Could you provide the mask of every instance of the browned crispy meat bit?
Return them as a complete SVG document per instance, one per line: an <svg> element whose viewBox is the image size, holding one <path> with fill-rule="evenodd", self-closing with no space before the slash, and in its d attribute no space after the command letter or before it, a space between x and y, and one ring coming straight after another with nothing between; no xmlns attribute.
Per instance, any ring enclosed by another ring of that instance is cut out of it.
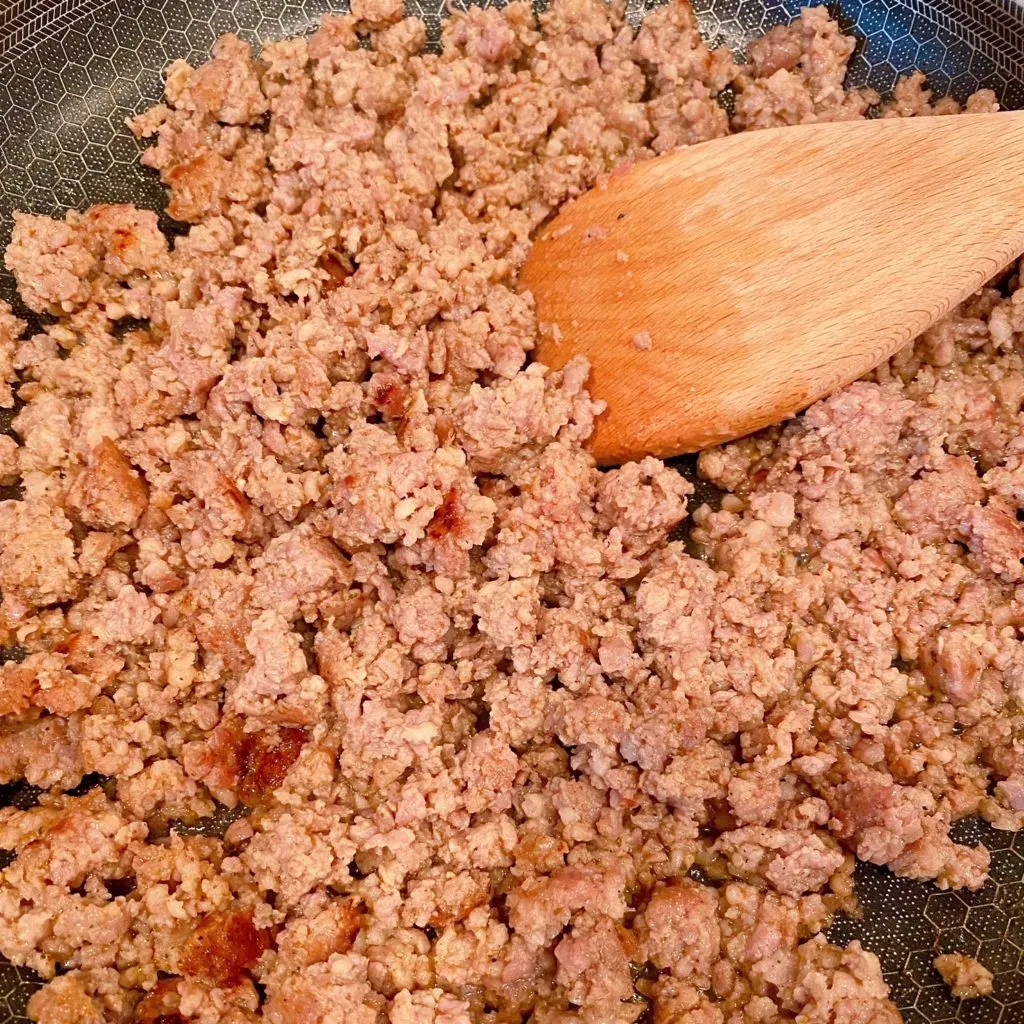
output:
<svg viewBox="0 0 1024 1024"><path fill-rule="evenodd" d="M178 964L181 974L187 977L200 978L220 986L233 987L240 983L244 974L252 969L271 944L272 940L269 931L255 928L251 911L217 911L204 916L182 947Z"/></svg>

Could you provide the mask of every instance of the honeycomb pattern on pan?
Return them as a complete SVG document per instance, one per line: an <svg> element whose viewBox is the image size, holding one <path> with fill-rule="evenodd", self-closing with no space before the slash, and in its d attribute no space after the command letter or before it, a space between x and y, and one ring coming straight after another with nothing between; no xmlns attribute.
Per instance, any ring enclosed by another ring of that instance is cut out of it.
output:
<svg viewBox="0 0 1024 1024"><path fill-rule="evenodd" d="M13 208L50 212L91 202L132 200L155 207L161 200L156 179L137 165L137 145L123 126L125 116L143 109L160 95L160 70L174 58L202 61L218 34L232 30L253 41L307 31L324 10L345 5L333 0L135 0L131 5L114 0L20 0L0 14L0 243L7 233ZM856 81L887 91L900 73L918 67L927 72L938 90L964 96L983 84L995 88L1006 106L1024 106L1024 73L1018 59L1024 51L1024 15L1017 21L1012 0L961 0L969 16L943 0L842 0L841 14L863 39L852 69ZM753 35L795 16L801 0L694 0L708 36L737 48ZM448 0L409 0L409 7L437 27ZM632 16L639 18L652 0L628 0Z"/></svg>
<svg viewBox="0 0 1024 1024"><path fill-rule="evenodd" d="M933 884L898 879L886 869L859 863L855 882L865 912L862 921L839 920L828 933L831 940L843 945L854 937L879 956L893 997L903 1012L905 1024L1017 1024L1024 1021L1024 833L998 832L976 821L967 821L954 828L955 839L973 845L981 841L992 851L992 880L979 892L937 890ZM962 1001L953 999L932 964L937 954L956 952L974 956L995 974L994 992L991 998Z"/></svg>
<svg viewBox="0 0 1024 1024"><path fill-rule="evenodd" d="M48 213L101 201L130 201L156 208L163 198L155 177L137 166L138 147L124 127L124 118L159 98L161 68L174 58L202 61L218 34L232 30L253 41L306 32L324 10L345 8L338 0L0 0L0 245L5 244L14 208ZM897 879L885 870L859 864L856 878L864 912L861 920L838 920L829 936L842 944L856 937L878 955L907 1024L1017 1024L1024 1021L1024 834L999 833L975 821L958 825L955 838L967 843L985 842L993 852L992 879L979 893L940 892L931 885ZM962 97L981 86L993 87L1006 107L1024 107L1024 8L1013 0L844 0L833 7L862 40L851 68L854 81L887 92L899 74L918 67L927 72L935 89ZM737 49L754 35L795 16L801 0L693 0L706 36ZM974 955L996 973L994 997L962 1003L951 999L931 965L936 954L955 951ZM32 975L0 960L0 1024L21 1023L28 997L38 984ZM410 11L425 17L436 32L448 0L406 0ZM36 793L27 786L2 786L0 805L31 806ZM638 22L651 0L629 0L630 16ZM0 296L13 297L12 281L0 271ZM211 831L222 830L226 821L215 819ZM691 476L691 460L679 467Z"/></svg>

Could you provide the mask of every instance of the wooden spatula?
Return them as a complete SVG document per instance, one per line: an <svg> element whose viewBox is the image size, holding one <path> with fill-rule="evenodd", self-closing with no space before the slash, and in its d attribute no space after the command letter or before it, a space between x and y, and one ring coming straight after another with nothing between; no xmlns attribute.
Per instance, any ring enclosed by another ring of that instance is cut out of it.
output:
<svg viewBox="0 0 1024 1024"><path fill-rule="evenodd" d="M878 365L1024 252L1024 112L829 123L741 133L637 164L571 204L543 230L522 273L521 283L535 294L539 320L552 326L536 357L557 368L578 352L592 362L591 392L608 403L590 445L600 464L613 464L649 453L668 456L734 438L786 418Z"/></svg>

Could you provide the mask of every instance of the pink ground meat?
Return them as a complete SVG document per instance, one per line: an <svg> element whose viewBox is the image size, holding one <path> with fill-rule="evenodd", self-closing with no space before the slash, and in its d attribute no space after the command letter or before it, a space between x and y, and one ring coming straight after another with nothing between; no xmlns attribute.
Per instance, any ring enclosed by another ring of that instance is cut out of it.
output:
<svg viewBox="0 0 1024 1024"><path fill-rule="evenodd" d="M40 1023L477 1024L482 1021L609 1024L896 1023L877 959L854 942L840 950L821 936L838 910L851 910L854 856L948 887L982 886L989 854L951 842L950 824L974 813L1005 829L1024 826L1022 595L1024 304L1016 270L989 286L875 373L779 428L701 455L701 474L727 493L719 509L692 505L692 485L654 458L600 473L583 447L603 406L590 398L583 359L556 373L530 360L539 325L516 281L535 233L558 208L622 164L747 128L863 116L880 98L842 84L854 43L819 6L751 44L747 63L705 45L686 0L653 10L638 32L602 0L557 0L538 17L522 2L447 17L440 53L422 52L427 31L394 0L360 0L310 36L251 47L226 35L204 67L170 66L163 103L132 121L187 233L168 242L151 212L113 204L55 219L19 214L5 259L28 306L48 319L37 335L0 305L0 408L20 400L12 438L0 438L0 484L20 483L22 499L0 502L0 642L25 654L0 666L0 782L24 779L47 790L36 808L0 810L0 843L14 858L0 874L0 952L48 980L29 1005ZM881 109L886 117L957 112L912 75ZM223 805L236 817L220 838L183 830ZM949 977L982 992L983 975L958 962ZM89 772L112 777L106 788L68 795ZM967 110L995 109L988 92L971 97Z"/></svg>

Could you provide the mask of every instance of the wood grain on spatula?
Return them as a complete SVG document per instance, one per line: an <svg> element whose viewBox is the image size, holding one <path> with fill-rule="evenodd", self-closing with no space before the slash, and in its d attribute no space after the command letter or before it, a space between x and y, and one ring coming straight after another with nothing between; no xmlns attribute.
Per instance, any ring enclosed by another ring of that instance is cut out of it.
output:
<svg viewBox="0 0 1024 1024"><path fill-rule="evenodd" d="M666 457L728 440L784 419L877 366L1024 252L1024 112L819 124L741 133L637 164L569 205L541 234L521 275L522 286L534 292L540 323L558 325L540 344L537 359L558 368L578 352L591 359L591 392L608 403L590 445L600 464L613 464L650 453Z"/></svg>

